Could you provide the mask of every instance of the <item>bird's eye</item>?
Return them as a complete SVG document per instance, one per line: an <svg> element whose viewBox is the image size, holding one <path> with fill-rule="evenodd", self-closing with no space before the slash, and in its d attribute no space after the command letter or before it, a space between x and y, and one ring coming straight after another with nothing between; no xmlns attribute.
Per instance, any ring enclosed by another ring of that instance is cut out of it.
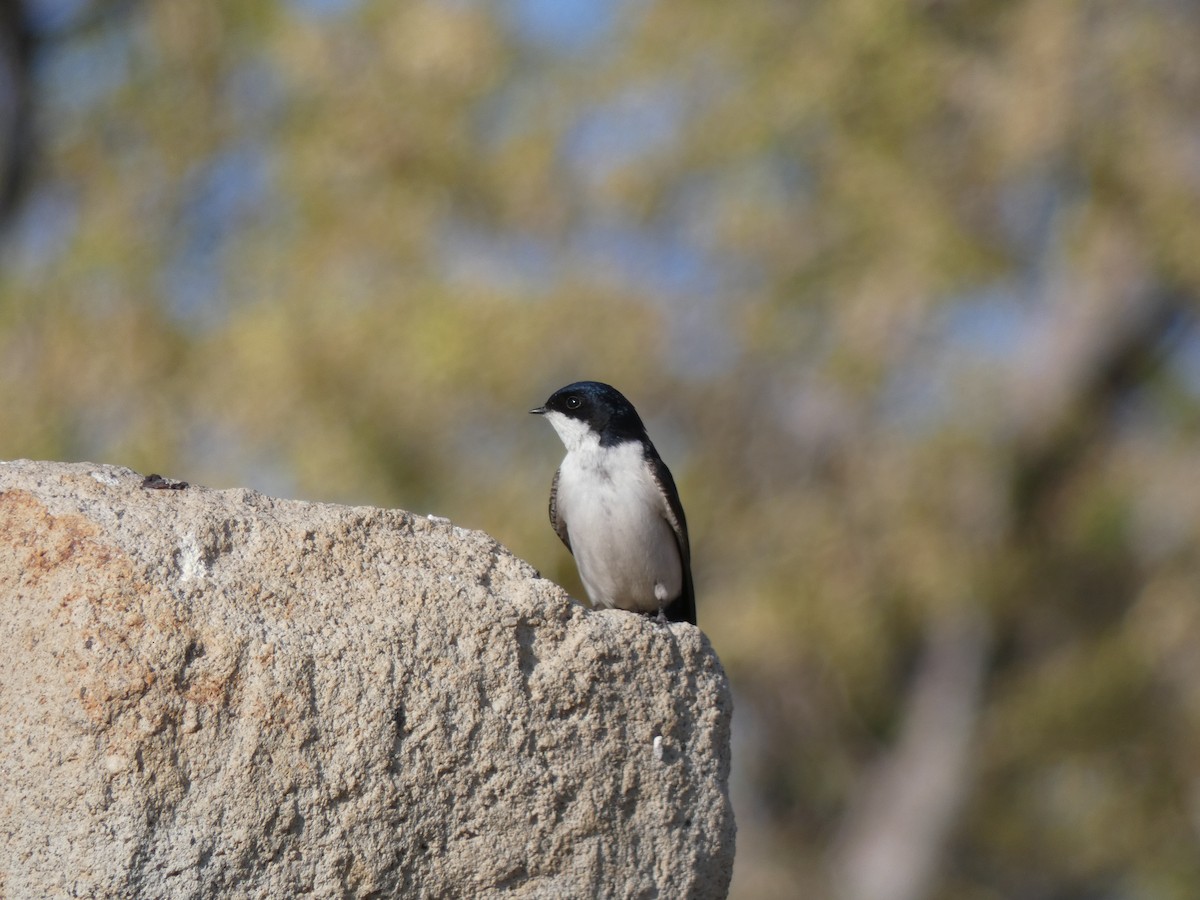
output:
<svg viewBox="0 0 1200 900"><path fill-rule="evenodd" d="M579 397L573 395L566 398L565 404L568 409L576 409L580 407L581 401Z"/></svg>

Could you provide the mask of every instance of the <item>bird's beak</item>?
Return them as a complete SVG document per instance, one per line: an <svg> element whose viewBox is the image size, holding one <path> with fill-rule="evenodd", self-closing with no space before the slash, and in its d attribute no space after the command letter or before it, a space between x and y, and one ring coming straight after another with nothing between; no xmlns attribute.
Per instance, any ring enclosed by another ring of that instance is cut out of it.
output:
<svg viewBox="0 0 1200 900"><path fill-rule="evenodd" d="M529 410L530 414L543 415L547 412L546 406L542 406Z"/></svg>

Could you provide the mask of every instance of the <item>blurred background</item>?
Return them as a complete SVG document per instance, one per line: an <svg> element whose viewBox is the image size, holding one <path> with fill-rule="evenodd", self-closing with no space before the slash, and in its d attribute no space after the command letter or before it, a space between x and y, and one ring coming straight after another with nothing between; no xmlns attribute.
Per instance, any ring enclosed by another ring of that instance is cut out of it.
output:
<svg viewBox="0 0 1200 900"><path fill-rule="evenodd" d="M637 405L679 482L690 520L700 617L735 686L736 898L1147 900L1200 897L1200 306L1200 5L1188 0L740 0L206 0L3 0L0 4L0 456L118 463L215 487L248 486L280 496L407 508L485 530L579 596L574 566L545 519L549 479L563 452L553 431L525 411L578 377L612 381Z"/></svg>

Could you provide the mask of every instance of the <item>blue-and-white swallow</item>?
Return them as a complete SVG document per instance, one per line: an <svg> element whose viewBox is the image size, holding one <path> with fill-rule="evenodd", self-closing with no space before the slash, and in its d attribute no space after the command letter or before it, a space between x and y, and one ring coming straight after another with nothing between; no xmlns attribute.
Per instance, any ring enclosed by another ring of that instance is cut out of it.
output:
<svg viewBox="0 0 1200 900"><path fill-rule="evenodd" d="M660 619L696 624L696 617L687 526L674 479L652 443L635 408L619 391L607 384L583 380L560 389L531 413L545 416L568 450L553 479L548 510L553 528L575 558L581 580L594 606L658 614Z"/></svg>

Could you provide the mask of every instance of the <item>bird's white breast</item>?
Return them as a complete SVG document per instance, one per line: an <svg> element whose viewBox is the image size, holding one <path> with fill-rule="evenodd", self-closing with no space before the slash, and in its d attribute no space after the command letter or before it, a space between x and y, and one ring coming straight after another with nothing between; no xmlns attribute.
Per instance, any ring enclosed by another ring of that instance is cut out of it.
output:
<svg viewBox="0 0 1200 900"><path fill-rule="evenodd" d="M666 519L666 503L647 467L641 445L636 440L604 448L586 425L563 416L550 416L551 422L569 450L559 470L556 505L564 521L583 584L595 605L655 612L682 591L682 569L675 535Z"/></svg>

